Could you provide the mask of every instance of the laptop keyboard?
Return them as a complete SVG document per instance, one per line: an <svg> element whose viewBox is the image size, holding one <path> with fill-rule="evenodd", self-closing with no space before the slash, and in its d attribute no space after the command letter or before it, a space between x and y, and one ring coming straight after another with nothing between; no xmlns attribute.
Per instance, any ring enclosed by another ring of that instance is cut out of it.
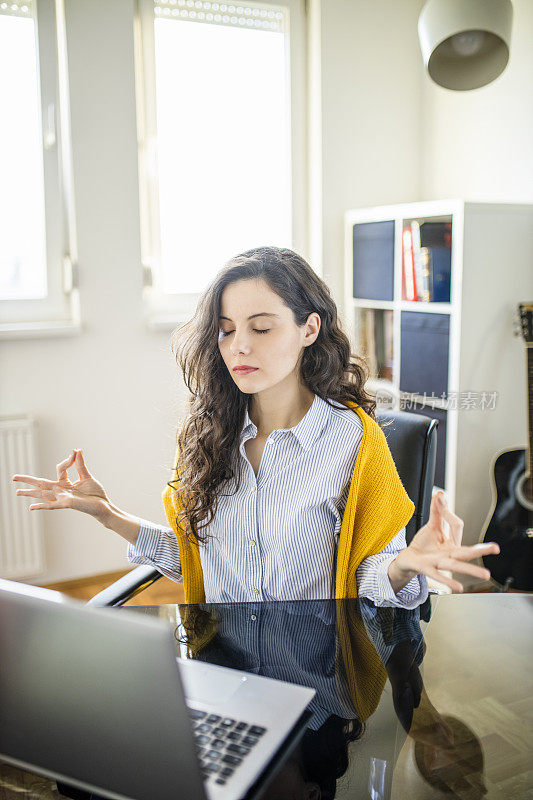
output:
<svg viewBox="0 0 533 800"><path fill-rule="evenodd" d="M216 783L222 785L226 783L267 730L264 727L195 709L189 708L189 713L196 742L200 765L204 781L211 779Z"/></svg>

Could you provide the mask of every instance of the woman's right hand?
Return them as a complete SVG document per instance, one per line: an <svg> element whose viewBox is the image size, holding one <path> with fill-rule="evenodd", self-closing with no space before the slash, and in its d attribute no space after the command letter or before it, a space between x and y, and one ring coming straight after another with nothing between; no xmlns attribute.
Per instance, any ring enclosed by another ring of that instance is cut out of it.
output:
<svg viewBox="0 0 533 800"><path fill-rule="evenodd" d="M69 508L83 512L98 518L109 501L103 486L91 475L86 466L81 450L73 450L69 457L57 465L57 481L48 480L44 478L38 478L28 475L14 475L12 480L30 484L33 488L28 490L18 489L16 495L38 498L41 502L30 505L28 510L53 510L65 508ZM79 480L73 483L69 479L67 470L75 466L79 475Z"/></svg>

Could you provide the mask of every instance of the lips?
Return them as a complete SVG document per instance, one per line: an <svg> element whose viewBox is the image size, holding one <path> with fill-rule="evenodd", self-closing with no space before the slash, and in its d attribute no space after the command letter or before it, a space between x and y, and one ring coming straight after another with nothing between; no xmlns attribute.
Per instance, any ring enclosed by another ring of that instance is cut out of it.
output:
<svg viewBox="0 0 533 800"><path fill-rule="evenodd" d="M236 367L232 369L234 370L233 371L239 374L244 374L253 372L257 370L259 368L247 367Z"/></svg>

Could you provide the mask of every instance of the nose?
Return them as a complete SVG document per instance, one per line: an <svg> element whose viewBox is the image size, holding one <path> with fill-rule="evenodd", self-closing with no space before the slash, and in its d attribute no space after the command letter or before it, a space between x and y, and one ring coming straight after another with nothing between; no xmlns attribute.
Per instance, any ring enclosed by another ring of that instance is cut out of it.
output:
<svg viewBox="0 0 533 800"><path fill-rule="evenodd" d="M235 333L231 342L230 346L230 350L233 355L237 355L239 353L250 353L249 336L245 331L238 332L235 329Z"/></svg>

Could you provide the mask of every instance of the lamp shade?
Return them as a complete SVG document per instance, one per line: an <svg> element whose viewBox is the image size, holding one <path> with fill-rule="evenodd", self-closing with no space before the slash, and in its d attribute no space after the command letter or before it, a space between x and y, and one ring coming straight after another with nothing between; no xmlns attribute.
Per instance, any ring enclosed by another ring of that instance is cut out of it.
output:
<svg viewBox="0 0 533 800"><path fill-rule="evenodd" d="M428 0L420 13L418 25L419 38L425 67L432 80L446 88L456 90L470 90L486 85L499 76L506 67L509 58L513 11L512 0Z"/></svg>

